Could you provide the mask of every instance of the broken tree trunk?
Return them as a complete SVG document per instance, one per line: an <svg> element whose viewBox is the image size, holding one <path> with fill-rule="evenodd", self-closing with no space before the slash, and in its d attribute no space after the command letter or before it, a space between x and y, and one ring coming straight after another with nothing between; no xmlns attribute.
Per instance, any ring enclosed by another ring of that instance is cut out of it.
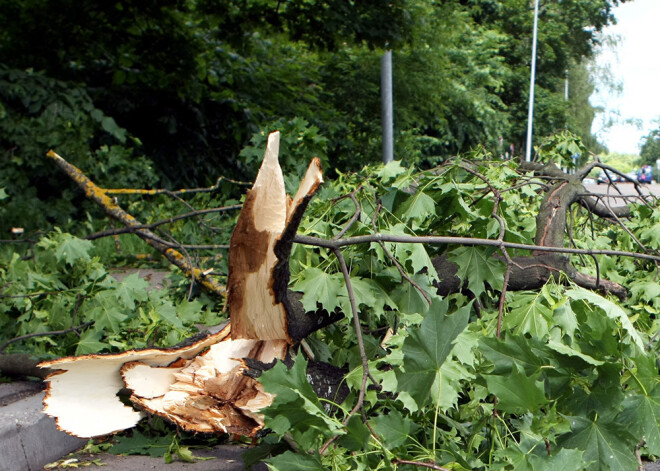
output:
<svg viewBox="0 0 660 471"><path fill-rule="evenodd" d="M626 206L612 208L588 194L582 180L594 166L588 166L572 175L568 175L552 163L542 164L531 162L521 162L521 170L533 171L538 175L549 179L553 183L546 191L536 221L535 246L560 248L564 246L567 229L567 216L572 205L578 203L597 216L608 218L618 218L627 217L630 213L630 208ZM547 283L549 279L563 273L572 281L581 287L600 291L605 294L613 294L623 301L627 295L626 288L617 283L580 272L571 263L569 255L537 249L529 256L514 257L510 259L511 269L506 291L514 291L538 289ZM456 275L458 267L444 256L439 256L432 261L441 281L435 284L439 294L443 296L461 290L464 285ZM504 261L504 257L499 258Z"/></svg>
<svg viewBox="0 0 660 471"><path fill-rule="evenodd" d="M334 318L321 313L314 326L308 322L296 327L297 321L305 313L298 298L287 291L289 276L288 259L295 234L307 204L323 180L319 159L313 159L293 200L286 195L281 170L278 163L279 133L270 134L263 162L252 189L248 193L230 244L228 296L231 323L222 331L182 348L141 350L109 355L89 355L65 358L41 363L40 367L55 370L46 380L48 384L44 411L55 418L60 429L80 437L92 437L108 434L134 426L143 416L145 411L162 416L186 430L254 436L264 424L259 410L271 403L273 396L264 391L259 383L245 374L254 362L266 364L285 357L291 344ZM123 404L116 395L124 386L131 391L131 401L140 411ZM92 194L95 187L91 181L81 179ZM105 195L99 195L101 202L114 209Z"/></svg>

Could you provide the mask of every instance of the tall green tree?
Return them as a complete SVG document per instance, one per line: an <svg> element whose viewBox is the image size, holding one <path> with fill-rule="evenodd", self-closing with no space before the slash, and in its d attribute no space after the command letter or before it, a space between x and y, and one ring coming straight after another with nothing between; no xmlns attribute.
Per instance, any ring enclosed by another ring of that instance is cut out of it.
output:
<svg viewBox="0 0 660 471"><path fill-rule="evenodd" d="M660 129L655 129L643 138L643 142L640 153L640 158L639 165L650 165L655 168L657 160L660 160Z"/></svg>
<svg viewBox="0 0 660 471"><path fill-rule="evenodd" d="M19 161L42 162L44 151L63 142L62 138L28 144L28 134L50 135L39 120L46 109L65 128L70 123L80 127L78 135L68 131L65 142L76 149L72 160L89 168L101 163L96 155L103 145L113 147L129 161L136 155L146 155L161 186L207 185L223 174L249 178L257 171L242 149L268 129L299 129L302 136L322 136L327 144L319 150L332 168L355 169L380 158L380 119L379 58L387 47L394 51L396 157L427 165L482 144L495 149L500 142L520 148L526 125L532 19L531 1L523 0L487 0L303 1L229 0L87 2L28 0L21 2L0 1L0 62L9 75L28 73L60 85L31 88L33 79L18 88L10 79L0 83L3 114L0 160L24 175L10 180L22 183L9 192L11 200L32 185L35 192L56 202L57 188L42 189L49 170L38 165L22 168ZM569 107L563 100L563 71L592 54L597 32L613 19L611 13L620 0L572 0L559 3L542 2L535 136L543 137L568 126ZM68 100L77 119L68 119L57 104L59 95L85 96L85 105ZM586 129L590 105L582 98L578 105L586 113L579 126ZM33 94L41 104L23 106ZM61 224L55 213L47 219ZM77 123L88 120L89 128Z"/></svg>

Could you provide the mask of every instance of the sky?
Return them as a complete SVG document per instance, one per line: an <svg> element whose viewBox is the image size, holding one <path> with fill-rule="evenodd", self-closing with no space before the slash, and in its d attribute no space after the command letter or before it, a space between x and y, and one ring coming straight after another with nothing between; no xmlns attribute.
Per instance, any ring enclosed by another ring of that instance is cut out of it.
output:
<svg viewBox="0 0 660 471"><path fill-rule="evenodd" d="M613 10L618 24L609 27L604 31L606 35L615 35L619 40L615 46L605 46L596 58L597 67L609 66L614 79L622 85L622 92L618 95L606 92L598 87L590 102L595 106L603 106L606 112L597 114L591 131L613 152L628 154L639 154L641 139L652 130L660 127L660 62L657 60L660 46L660 27L658 23L660 16L660 0L634 0L620 5ZM603 125L609 118L618 116L619 123L609 128ZM624 123L627 120L637 120L637 125Z"/></svg>

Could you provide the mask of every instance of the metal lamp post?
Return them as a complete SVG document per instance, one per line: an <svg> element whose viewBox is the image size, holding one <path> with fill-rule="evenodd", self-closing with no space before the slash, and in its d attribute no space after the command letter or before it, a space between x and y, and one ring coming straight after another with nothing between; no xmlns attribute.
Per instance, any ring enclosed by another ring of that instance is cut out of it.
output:
<svg viewBox="0 0 660 471"><path fill-rule="evenodd" d="M530 85L527 134L526 149L526 155L525 157L526 161L531 161L532 141L533 118L534 104L535 77L536 71L537 40L539 7L539 0L535 0L534 19L531 62Z"/></svg>
<svg viewBox="0 0 660 471"><path fill-rule="evenodd" d="M392 80L392 50L387 50L383 55L381 61L381 89L382 111L382 161L386 164L393 160L393 113Z"/></svg>

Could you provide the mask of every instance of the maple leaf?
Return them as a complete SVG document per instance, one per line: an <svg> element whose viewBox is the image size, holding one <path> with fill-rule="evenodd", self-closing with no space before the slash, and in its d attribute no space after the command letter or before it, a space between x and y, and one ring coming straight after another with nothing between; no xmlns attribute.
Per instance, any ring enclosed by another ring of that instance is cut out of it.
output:
<svg viewBox="0 0 660 471"><path fill-rule="evenodd" d="M413 221L413 228L418 228L421 223L422 222L429 217L435 215L435 209L436 203L434 199L428 195L422 192L418 192L409 197L401 205L395 213L400 218Z"/></svg>
<svg viewBox="0 0 660 471"><path fill-rule="evenodd" d="M409 418L405 417L397 410L393 410L387 415L383 415L375 417L370 421L375 432L384 440L384 444L391 450L409 441L411 437L420 427Z"/></svg>
<svg viewBox="0 0 660 471"><path fill-rule="evenodd" d="M630 339L640 348L644 349L644 343L640 335L635 328L624 310L619 305L593 292L577 286L567 290L566 294L572 299L585 301L599 308L606 314L608 318L619 321L622 327L627 333Z"/></svg>
<svg viewBox="0 0 660 471"><path fill-rule="evenodd" d="M66 264L72 266L79 260L85 262L89 262L91 259L89 252L93 246L92 242L88 240L79 239L69 234L60 234L60 242L55 249L55 255L59 261L65 261Z"/></svg>
<svg viewBox="0 0 660 471"><path fill-rule="evenodd" d="M149 283L145 280L136 272L128 276L121 281L117 283L115 290L116 295L121 304L128 309L133 309L136 301L143 301L147 300L148 296L147 288L149 287Z"/></svg>
<svg viewBox="0 0 660 471"><path fill-rule="evenodd" d="M405 371L397 373L398 387L399 391L407 391L421 409L429 400L429 393L438 376L443 363L451 351L456 338L467 326L471 307L471 303L461 308L451 315L447 315L448 301L444 300L431 308L420 326L411 330L403 345L404 358L403 362Z"/></svg>
<svg viewBox="0 0 660 471"><path fill-rule="evenodd" d="M545 338L549 333L549 328L550 324L553 320L552 311L543 303L543 299L539 293L516 293L509 304L510 311L504 316L503 325L506 329L511 329L516 334L524 334L528 333L540 339Z"/></svg>
<svg viewBox="0 0 660 471"><path fill-rule="evenodd" d="M492 287L501 288L503 282L505 270L504 264L499 260L492 256L496 249L489 247L488 248L464 246L451 251L448 255L449 260L456 264L458 268L457 276L462 280L468 282L468 287L478 298L485 290L485 285L486 281Z"/></svg>
<svg viewBox="0 0 660 471"><path fill-rule="evenodd" d="M109 345L100 341L102 336L102 332L95 330L91 329L82 333L79 339L76 351L76 355L82 355L90 353L95 353L100 351Z"/></svg>
<svg viewBox="0 0 660 471"><path fill-rule="evenodd" d="M336 307L340 306L340 296L344 294L345 290L340 280L341 274L330 274L318 268L311 267L304 270L302 278L297 281L292 289L303 292L302 303L306 311L316 311L318 301L328 312L332 312Z"/></svg>
<svg viewBox="0 0 660 471"><path fill-rule="evenodd" d="M292 368L288 369L284 363L278 362L272 369L265 371L259 379L266 391L276 396L272 404L259 412L265 415L267 427L280 436L290 432L296 441L307 449L317 445L318 440L323 438L324 433L336 434L341 432L341 425L328 417L306 376L307 360L300 354L295 360Z"/></svg>
<svg viewBox="0 0 660 471"><path fill-rule="evenodd" d="M624 409L619 417L620 420L628 426L630 431L634 436L643 438L646 442L646 447L651 454L656 456L660 456L660 386L656 386L650 393L641 395L631 395L626 397L623 402Z"/></svg>
<svg viewBox="0 0 660 471"><path fill-rule="evenodd" d="M633 452L635 441L625 427L615 422L602 420L597 417L592 420L585 417L567 417L571 425L571 432L560 437L557 444L563 448L584 450L583 460L592 463L587 470L599 470L608 469L612 471L627 471L637 469L638 464Z"/></svg>
<svg viewBox="0 0 660 471"><path fill-rule="evenodd" d="M529 411L534 412L547 402L545 395L543 382L538 380L542 372L538 371L530 376L526 376L521 366L516 364L510 374L505 376L501 375L483 375L487 383L489 392L497 396L498 400L497 408L503 411L518 414L525 413Z"/></svg>

